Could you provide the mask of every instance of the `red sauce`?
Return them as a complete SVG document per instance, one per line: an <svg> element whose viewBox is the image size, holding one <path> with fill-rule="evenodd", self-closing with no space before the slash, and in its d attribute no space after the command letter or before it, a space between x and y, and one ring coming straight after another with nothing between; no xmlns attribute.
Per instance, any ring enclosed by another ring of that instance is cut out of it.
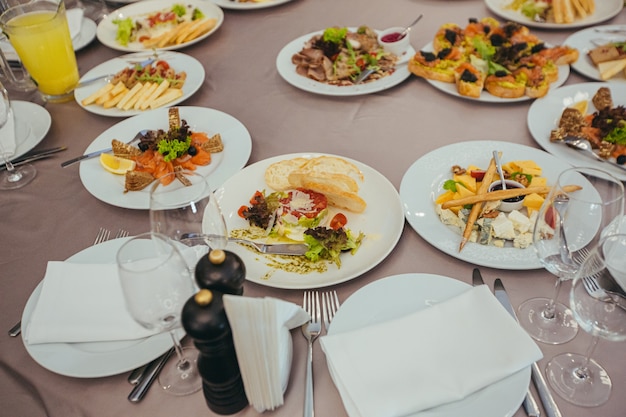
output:
<svg viewBox="0 0 626 417"><path fill-rule="evenodd" d="M381 41L388 43L391 43L396 42L404 38L399 32L393 32L395 33L390 33L381 37Z"/></svg>

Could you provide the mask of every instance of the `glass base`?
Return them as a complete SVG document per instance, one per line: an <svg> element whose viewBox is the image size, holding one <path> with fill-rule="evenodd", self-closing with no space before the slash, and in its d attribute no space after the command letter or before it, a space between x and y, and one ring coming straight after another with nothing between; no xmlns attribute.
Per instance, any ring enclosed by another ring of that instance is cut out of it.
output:
<svg viewBox="0 0 626 417"><path fill-rule="evenodd" d="M42 97L45 102L50 103L61 103L68 102L74 100L74 92L73 90L69 92L64 94L58 95L49 95L42 93L41 94Z"/></svg>
<svg viewBox="0 0 626 417"><path fill-rule="evenodd" d="M21 188L31 182L36 176L37 172L35 167L29 164L25 164L27 165L22 165L16 168L11 172L7 171L2 172L0 176L0 190L9 190Z"/></svg>
<svg viewBox="0 0 626 417"><path fill-rule="evenodd" d="M563 304L559 303L555 303L555 314L553 318L547 318L544 314L546 308L551 300L548 298L533 298L521 304L518 310L518 317L520 325L526 330L528 334L536 340L549 344L562 344L571 340L576 336L578 329L578 325L574 318L571 310Z"/></svg>
<svg viewBox="0 0 626 417"><path fill-rule="evenodd" d="M161 386L165 392L172 395L181 396L189 395L199 391L202 387L202 381L197 366L197 361L198 351L191 347L183 347L183 354L187 361L186 366L178 367L178 358L174 356L168 362L161 371L158 379Z"/></svg>
<svg viewBox="0 0 626 417"><path fill-rule="evenodd" d="M567 353L554 357L548 364L546 368L546 375L549 382L554 391L567 401L579 406L588 407L594 407L605 403L609 398L611 392L612 386L611 380L604 368L592 359L587 363L586 372L582 372L580 368L586 358L582 355Z"/></svg>

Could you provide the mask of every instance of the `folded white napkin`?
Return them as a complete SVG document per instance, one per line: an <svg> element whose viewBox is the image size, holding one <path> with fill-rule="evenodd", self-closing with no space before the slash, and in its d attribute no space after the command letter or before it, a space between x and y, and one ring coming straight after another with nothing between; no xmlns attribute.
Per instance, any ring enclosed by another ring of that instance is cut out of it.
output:
<svg viewBox="0 0 626 417"><path fill-rule="evenodd" d="M272 298L256 298L228 295L224 295L224 306L232 331L237 358L247 398L257 412L275 409L284 403L283 394L286 388L290 373L292 353L292 340L289 330L307 322L310 317L302 308L292 303Z"/></svg>
<svg viewBox="0 0 626 417"><path fill-rule="evenodd" d="M158 333L157 331L146 329L137 323L127 311L116 264L78 264L67 262L52 261L48 263L39 298L32 313L30 320L26 325L25 338L28 344L62 342L86 342L139 339Z"/></svg>
<svg viewBox="0 0 626 417"><path fill-rule="evenodd" d="M68 23L71 38L74 39L80 34L81 29L83 20L84 12L81 8L73 8L66 11L66 16Z"/></svg>
<svg viewBox="0 0 626 417"><path fill-rule="evenodd" d="M332 377L341 395L345 408L350 416L393 417L410 415L419 411L461 399L528 366L543 356L539 348L499 303L486 286L477 286L458 296L401 318L344 333L327 335L321 338L321 345L326 355Z"/></svg>
<svg viewBox="0 0 626 417"><path fill-rule="evenodd" d="M13 108L9 115L6 123L0 130L0 153L7 155L10 159L15 153L17 145L15 137L16 133L16 127ZM0 161L2 160L0 157Z"/></svg>

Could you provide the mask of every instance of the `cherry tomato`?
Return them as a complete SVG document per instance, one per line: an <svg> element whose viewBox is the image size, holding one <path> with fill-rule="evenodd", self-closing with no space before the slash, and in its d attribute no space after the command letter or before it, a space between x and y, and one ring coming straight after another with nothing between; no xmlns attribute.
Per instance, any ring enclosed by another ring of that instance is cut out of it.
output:
<svg viewBox="0 0 626 417"><path fill-rule="evenodd" d="M331 220L330 225L331 229L335 230L339 230L347 224L347 220L346 216L342 213L337 213Z"/></svg>
<svg viewBox="0 0 626 417"><path fill-rule="evenodd" d="M483 177L484 179L485 171L483 170L471 170L470 172L470 176L473 178L477 179L478 181L482 181Z"/></svg>
<svg viewBox="0 0 626 417"><path fill-rule="evenodd" d="M354 64L362 70L364 69L366 64L365 61L361 58L359 58Z"/></svg>
<svg viewBox="0 0 626 417"><path fill-rule="evenodd" d="M250 200L250 204L255 205L260 203L264 198L263 194L259 191L256 191Z"/></svg>
<svg viewBox="0 0 626 417"><path fill-rule="evenodd" d="M161 67L165 70L167 70L171 67L169 65L166 61L162 60L158 60L156 64L157 67Z"/></svg>
<svg viewBox="0 0 626 417"><path fill-rule="evenodd" d="M150 39L150 37L146 35L142 35L144 36L140 36L138 40L141 42L145 41L146 40Z"/></svg>
<svg viewBox="0 0 626 417"><path fill-rule="evenodd" d="M238 213L238 214L241 218L245 218L244 212L245 213L248 209L248 207L244 205L243 205L239 208Z"/></svg>

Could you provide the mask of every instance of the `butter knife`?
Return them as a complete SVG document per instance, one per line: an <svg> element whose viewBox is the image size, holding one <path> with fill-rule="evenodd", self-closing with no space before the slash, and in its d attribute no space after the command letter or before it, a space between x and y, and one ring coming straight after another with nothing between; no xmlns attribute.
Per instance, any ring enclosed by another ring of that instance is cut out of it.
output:
<svg viewBox="0 0 626 417"><path fill-rule="evenodd" d="M63 151L67 149L64 145L59 147L51 148L42 150L34 151L29 152L11 161L14 166L18 166L24 164L48 157L59 152ZM4 164L0 166L0 171L6 170L6 165Z"/></svg>
<svg viewBox="0 0 626 417"><path fill-rule="evenodd" d="M531 371L532 379L536 387L544 409L548 417L563 417L551 393L550 392L545 379L537 363L536 362L531 365ZM494 289L495 295L498 300L511 315L517 320L515 312L511 304L508 296L501 280L499 278L494 281Z"/></svg>
<svg viewBox="0 0 626 417"><path fill-rule="evenodd" d="M528 417L540 417L540 410L534 397L529 389L524 399L523 404L524 409ZM473 286L485 285L480 271L478 268L474 268L472 277L473 279Z"/></svg>
<svg viewBox="0 0 626 417"><path fill-rule="evenodd" d="M127 398L131 402L136 403L142 400L146 393L171 355L174 351L173 347L164 354L149 364L141 380L133 389Z"/></svg>

